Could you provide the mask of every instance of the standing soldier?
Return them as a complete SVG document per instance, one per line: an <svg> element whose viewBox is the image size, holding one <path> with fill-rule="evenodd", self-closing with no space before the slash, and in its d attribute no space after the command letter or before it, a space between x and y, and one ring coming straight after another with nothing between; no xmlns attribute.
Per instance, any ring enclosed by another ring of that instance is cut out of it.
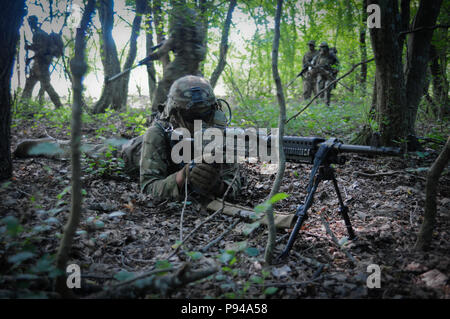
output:
<svg viewBox="0 0 450 319"><path fill-rule="evenodd" d="M165 102L170 88L173 82L179 78L188 75L197 75L201 76L199 69L200 62L204 60L206 52L204 44L204 33L203 26L195 11L189 8L178 6L174 8L172 25L169 37L159 49L159 50L151 54L148 58L152 60L159 59L165 55L170 51L173 51L175 57L173 61L168 64L165 68L163 78L159 82L152 105L152 110L155 114L159 110L159 106Z"/></svg>
<svg viewBox="0 0 450 319"><path fill-rule="evenodd" d="M303 96L305 100L310 98L311 94L312 93L316 94L316 89L315 85L316 77L315 73L313 72L311 67L313 58L317 55L317 51L315 49L315 41L313 40L308 41L309 50L304 56L302 61L303 63L303 70L307 70L303 74Z"/></svg>
<svg viewBox="0 0 450 319"><path fill-rule="evenodd" d="M339 62L337 58L330 50L326 42L322 42L319 47L319 54L314 58L312 63L314 67L314 70L317 75L317 91L319 92L323 89L336 78L338 71ZM326 105L330 105L331 91L334 87L330 87L325 93L325 99ZM322 93L321 97L323 98L324 96Z"/></svg>
<svg viewBox="0 0 450 319"><path fill-rule="evenodd" d="M49 68L53 57L58 57L62 56L64 46L60 35L55 33L48 34L40 28L37 17L33 15L27 19L33 34L32 43L31 45L27 44L26 49L32 50L35 54L33 58L34 62L30 72L30 76L26 80L25 87L22 96L22 100L30 99L35 85L39 81L43 90L47 92L55 107L58 108L62 106L60 99L50 82L50 75Z"/></svg>

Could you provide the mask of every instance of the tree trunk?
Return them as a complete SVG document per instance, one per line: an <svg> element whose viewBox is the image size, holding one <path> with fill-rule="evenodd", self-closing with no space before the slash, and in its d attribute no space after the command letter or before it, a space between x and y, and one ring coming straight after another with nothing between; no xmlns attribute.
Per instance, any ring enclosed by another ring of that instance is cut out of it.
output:
<svg viewBox="0 0 450 319"><path fill-rule="evenodd" d="M401 8L401 24L400 28L402 32L403 31L409 30L410 20L410 1L412 0L401 0L400 6ZM402 51L403 51L404 42L407 36L403 34L399 36L399 45Z"/></svg>
<svg viewBox="0 0 450 319"><path fill-rule="evenodd" d="M426 29L409 34L408 43L408 56L405 73L406 85L406 93L408 110L405 115L407 116L409 133L415 136L415 123L419 104L423 93L429 58L429 54L430 46L434 30ZM412 29L423 27L427 27L435 25L442 4L442 0L426 1L422 0L419 5L419 8L415 17Z"/></svg>
<svg viewBox="0 0 450 319"><path fill-rule="evenodd" d="M24 0L18 0L14 1L4 1L0 13L0 42L2 45L0 52L0 180L9 179L12 175L12 163L10 146L11 146L10 126L11 122L11 79L15 54L16 56L16 48L19 38L19 29L23 22L23 18L26 12Z"/></svg>
<svg viewBox="0 0 450 319"><path fill-rule="evenodd" d="M359 42L361 57L361 61L363 61L367 60L367 55L366 36L366 32L367 10L366 12L367 4L367 0L363 0L362 15L362 26L360 27L359 38ZM360 77L359 81L362 89L364 93L366 91L367 73L367 64L362 64L361 67Z"/></svg>
<svg viewBox="0 0 450 319"><path fill-rule="evenodd" d="M137 40L141 27L142 17L145 13L147 5L147 0L136 0L136 13L132 25L132 29L129 42L130 46L127 58L123 67L123 71L124 70L133 66L137 53ZM120 101L120 110L125 112L127 104L128 92L130 73L131 72L127 72L119 81L121 86Z"/></svg>
<svg viewBox="0 0 450 319"><path fill-rule="evenodd" d="M208 48L208 28L209 24L208 17L208 11L210 11L210 8L215 4L210 1L206 0L199 0L198 5L200 14L201 22L202 20L204 34L203 35L204 42L203 45L206 50L205 56L206 56ZM199 70L203 75L204 73L204 68L205 60L204 60L200 62Z"/></svg>
<svg viewBox="0 0 450 319"><path fill-rule="evenodd" d="M433 230L435 225L436 211L436 202L437 188L440 175L448 163L450 156L450 137L449 137L442 151L431 167L428 173L426 185L426 191L425 210L424 219L419 231L418 237L415 246L415 250L424 250L428 249L431 243Z"/></svg>
<svg viewBox="0 0 450 319"><path fill-rule="evenodd" d="M405 88L402 64L401 48L400 48L397 35L399 31L397 22L398 10L398 6L397 1L389 0L368 0L368 4L376 4L380 6L381 19L382 23L381 28L370 28L371 39L376 65L376 84L377 94L376 98L377 108L377 119L381 136L381 143L384 145L391 145L400 138L406 138L410 131L409 127L409 123L405 116L407 110Z"/></svg>
<svg viewBox="0 0 450 319"><path fill-rule="evenodd" d="M279 145L278 154L278 165L277 174L270 193L269 196L269 200L276 194L278 193L284 173L285 167L285 156L283 148L283 142L284 128L286 121L286 108L283 88L278 70L278 52L280 36L280 24L283 0L278 0L275 19L274 37L272 49L272 73L276 86L277 98L279 106L278 130L278 136L277 136ZM276 230L274 222L273 209L272 205L270 203L269 207L265 213L268 224L269 235L265 253L265 260L268 264L272 264L274 246L276 241Z"/></svg>
<svg viewBox="0 0 450 319"><path fill-rule="evenodd" d="M232 17L233 12L236 5L237 0L230 0L228 11L224 24L222 32L222 37L220 47L219 61L211 76L210 83L214 89L220 76L226 64L226 57L228 49L228 38Z"/></svg>
<svg viewBox="0 0 450 319"><path fill-rule="evenodd" d="M154 0L153 3L153 15L158 44L162 42L164 39L164 20L162 14L161 5L161 1L159 0ZM166 65L170 63L170 59L168 54L160 58L160 62L161 61L163 66L163 70L165 69Z"/></svg>
<svg viewBox="0 0 450 319"><path fill-rule="evenodd" d="M85 38L86 30L91 20L91 17L95 9L95 0L89 0L85 8L79 27L77 28L75 44L75 52L74 57L71 62L71 70L73 77L73 95L72 118L71 143L72 184L71 205L71 212L57 253L56 262L57 268L65 274L66 266L73 240L81 215L82 195L81 172L81 164L80 160L81 150L82 106L82 79L87 69L87 65L85 61L85 50L86 42ZM59 275L56 281L56 289L62 296L66 296L70 295L64 275Z"/></svg>
<svg viewBox="0 0 450 319"><path fill-rule="evenodd" d="M371 40L376 62L377 100L377 119L381 136L380 142L384 145L393 145L397 141L407 141L410 134L414 135L414 129L418 105L423 92L425 72L428 62L428 54L433 30L426 28L420 31L411 33L408 45L408 51L405 72L403 74L402 51L401 42L399 36L403 23L399 20L398 1L388 0L368 0L368 4L375 4L380 6L381 22L381 28L370 28ZM435 25L437 17L442 0L432 1L421 0L413 28ZM412 139L408 145L411 150L415 150L419 145ZM404 15L408 15L408 9L403 6ZM405 6L410 1L403 1L401 5Z"/></svg>
<svg viewBox="0 0 450 319"><path fill-rule="evenodd" d="M120 110L122 100L120 96L121 79L110 82L106 82L106 80L121 71L120 64L116 47L112 34L114 18L114 13L113 0L102 0L98 9L102 30L102 62L104 69L104 77L105 79L101 96L99 100L95 105L93 109L94 113L102 113L110 106L116 110Z"/></svg>
<svg viewBox="0 0 450 319"><path fill-rule="evenodd" d="M446 65L445 60L445 52L438 52L437 48L433 45L431 45L430 50L430 69L432 78L433 88L433 99L437 107L434 111L435 115L442 120L448 111L448 83L446 79L445 69L444 65Z"/></svg>
<svg viewBox="0 0 450 319"><path fill-rule="evenodd" d="M154 46L153 37L152 14L152 10L151 6L147 4L145 9L146 15L145 26L146 24L146 55L149 56L152 52L152 47ZM148 79L149 94L150 100L150 105L152 104L153 98L157 87L156 74L155 66L153 61L149 61L146 65L147 69Z"/></svg>

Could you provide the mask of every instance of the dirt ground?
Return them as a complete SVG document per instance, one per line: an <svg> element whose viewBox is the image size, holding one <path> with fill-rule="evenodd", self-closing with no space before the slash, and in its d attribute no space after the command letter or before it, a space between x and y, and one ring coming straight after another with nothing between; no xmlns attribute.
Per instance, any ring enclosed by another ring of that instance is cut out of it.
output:
<svg viewBox="0 0 450 319"><path fill-rule="evenodd" d="M338 204L331 182L326 181L319 186L312 209L288 257L284 262L268 267L264 262L264 252L267 240L267 229L263 224L248 234L243 230L251 221L220 214L201 225L211 212L199 209L194 202L189 202L184 211L182 223L184 239L195 227L200 226L183 244L180 250L174 255L174 246L179 238L183 203L156 203L148 196L140 194L138 180L116 175L104 176L84 174L83 187L85 191L82 218L70 255L70 262L80 265L83 280L82 287L75 293L83 297L132 273L137 274L170 264L175 270L187 261L196 270L215 266L219 269L215 274L177 290L165 297L174 298L440 298L450 298L449 212L450 204L450 178L448 171L441 177L439 185L437 222L431 249L426 252L415 252L413 248L424 211L426 170L438 154L433 152L429 157L389 158L350 155L346 164L336 167L337 179L358 240L348 241L345 225L337 210ZM18 297L50 290L48 278L32 278L25 291L19 279L26 280L26 275L39 257L55 254L70 210L70 191L64 194L63 190L70 184L70 161L40 158L14 159L14 176L11 183L0 188L0 219L11 215L18 218L23 228L16 241L33 245L36 254L14 269L8 259L19 251L18 245L10 245L2 239L0 246L0 282L3 290L16 292ZM252 208L262 203L270 191L276 172L261 164L244 163L241 168L246 181L238 203ZM274 206L276 211L294 213L298 205L304 200L311 166L288 163L280 191L291 195ZM41 137L45 131L56 138L67 139L67 130L46 129L44 122L37 124L30 120L21 122L12 130L12 149L21 139ZM372 274L366 268L372 264L378 265L381 271L380 288L367 288L367 277ZM290 230L277 230L276 255L284 249ZM332 231L343 246L336 245L326 231L319 215L325 216ZM85 127L83 133L88 140L94 140L95 127ZM224 238L207 249L201 250L224 232ZM164 296L151 292L144 297L157 298Z"/></svg>

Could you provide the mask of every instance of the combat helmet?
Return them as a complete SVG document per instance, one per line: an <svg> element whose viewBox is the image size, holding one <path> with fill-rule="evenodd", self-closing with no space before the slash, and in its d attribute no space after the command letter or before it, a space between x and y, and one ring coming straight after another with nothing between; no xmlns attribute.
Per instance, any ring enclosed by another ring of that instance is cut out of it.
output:
<svg viewBox="0 0 450 319"><path fill-rule="evenodd" d="M307 41L309 42L306 44L311 45L315 46L316 44L314 40L309 40L311 41Z"/></svg>
<svg viewBox="0 0 450 319"><path fill-rule="evenodd" d="M205 119L213 115L217 101L210 83L205 79L198 76L188 75L176 80L172 85L169 91L166 105L161 118L168 119L173 115L178 116L189 122L195 119Z"/></svg>
<svg viewBox="0 0 450 319"><path fill-rule="evenodd" d="M327 42L323 42L319 45L319 49L320 48L324 47L329 48Z"/></svg>

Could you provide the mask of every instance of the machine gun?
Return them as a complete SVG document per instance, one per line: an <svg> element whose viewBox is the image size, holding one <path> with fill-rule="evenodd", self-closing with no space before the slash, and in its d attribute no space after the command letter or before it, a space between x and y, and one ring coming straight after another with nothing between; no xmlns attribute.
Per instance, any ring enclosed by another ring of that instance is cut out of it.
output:
<svg viewBox="0 0 450 319"><path fill-rule="evenodd" d="M305 137L285 136L283 139L283 147L287 161L292 162L309 164L313 165L310 175L305 202L301 204L297 207L296 214L297 219L288 241L284 250L279 257L281 259L287 257L294 243L303 223L308 217L307 211L312 206L316 190L321 181L326 180L331 180L333 184L339 203L339 212L345 223L350 240L356 237L352 227L350 219L348 215L348 208L344 203L337 182L332 164L336 164L340 165L345 164L346 158L340 153L352 153L367 154L389 156L400 156L402 153L400 148L388 147L377 147L357 145L350 145L344 144L335 138L326 139L315 137Z"/></svg>
<svg viewBox="0 0 450 319"><path fill-rule="evenodd" d="M336 138L325 139L320 137L309 137L283 136L283 148L285 156L287 162L300 163L313 165L310 175L305 201L297 207L295 215L297 219L286 246L279 258L281 259L287 257L297 237L303 223L308 217L307 212L313 203L316 190L321 181L327 180L331 180L333 184L339 204L339 212L345 223L350 239L356 238L348 213L348 207L345 205L338 186L334 171L333 164L342 165L346 163L345 153L352 153L372 155L391 156L399 156L403 153L400 148L390 147L381 147L357 145L344 144ZM250 132L237 128L225 128L224 133L226 143L217 144L221 154L225 154L231 149L231 153L236 161L240 155L247 157L251 154L255 154L255 148L256 146L258 157L261 153L261 147L267 147L265 154L272 154L272 149L277 144L273 140L274 136L261 135L254 131ZM243 139L240 146L237 142L239 138ZM253 140L253 147L250 139L257 138ZM193 148L190 154L194 154ZM193 142L195 139L189 139ZM232 139L228 139L231 135ZM175 140L179 140L178 136ZM191 143L192 148L194 143Z"/></svg>

